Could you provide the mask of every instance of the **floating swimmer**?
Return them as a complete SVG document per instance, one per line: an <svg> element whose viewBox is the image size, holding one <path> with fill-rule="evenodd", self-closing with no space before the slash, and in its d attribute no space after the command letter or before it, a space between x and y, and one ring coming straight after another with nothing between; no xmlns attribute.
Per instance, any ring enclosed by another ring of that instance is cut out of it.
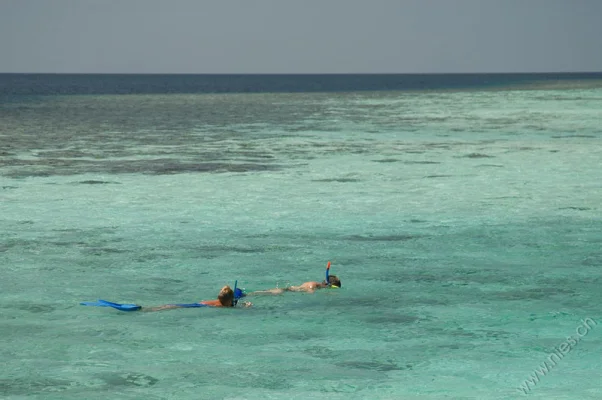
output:
<svg viewBox="0 0 602 400"><path fill-rule="evenodd" d="M327 263L326 274L326 279L322 282L312 281L306 282L300 285L296 286L288 286L284 288L275 288L266 290L258 291L251 292L244 295L272 294L275 295L281 294L287 291L296 292L302 292L313 293L316 289L331 288L341 288L341 282L339 278L335 275L330 275L330 268L331 264L330 261Z"/></svg>
<svg viewBox="0 0 602 400"><path fill-rule="evenodd" d="M81 305L91 306L110 307L123 311L137 311L150 312L181 308L212 307L235 307L240 299L245 296L241 289L237 289L237 283L236 281L234 289L227 285L221 289L216 300L207 300L196 303L182 304L170 304L154 307L145 307L135 304L123 304L115 303L104 300L99 300L96 302L82 302ZM248 307L252 305L250 302L243 302L243 307Z"/></svg>

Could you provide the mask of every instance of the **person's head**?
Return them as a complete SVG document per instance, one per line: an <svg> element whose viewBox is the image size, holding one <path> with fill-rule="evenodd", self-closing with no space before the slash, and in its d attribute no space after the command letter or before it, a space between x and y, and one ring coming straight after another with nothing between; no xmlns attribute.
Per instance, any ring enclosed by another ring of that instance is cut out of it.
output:
<svg viewBox="0 0 602 400"><path fill-rule="evenodd" d="M218 295L218 299L221 305L224 306L229 307L233 306L234 295L233 291L230 286L226 285L220 291Z"/></svg>
<svg viewBox="0 0 602 400"><path fill-rule="evenodd" d="M335 275L329 275L329 285L334 286L341 288L341 282L339 278Z"/></svg>

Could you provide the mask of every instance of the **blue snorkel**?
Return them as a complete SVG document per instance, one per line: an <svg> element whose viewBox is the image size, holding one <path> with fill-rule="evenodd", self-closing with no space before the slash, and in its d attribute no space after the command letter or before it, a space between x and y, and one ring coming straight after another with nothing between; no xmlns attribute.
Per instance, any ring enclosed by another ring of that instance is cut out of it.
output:
<svg viewBox="0 0 602 400"><path fill-rule="evenodd" d="M326 288L332 289L335 288L340 288L340 281L333 275L335 282L339 281L338 282L338 285L330 283L330 277L329 273L330 271L331 263L332 262L328 261L326 269L326 280L325 285L326 283Z"/></svg>
<svg viewBox="0 0 602 400"><path fill-rule="evenodd" d="M246 296L246 295L242 289L237 288L237 283L238 281L236 279L233 292L234 295L233 300L233 307L237 305L238 302L241 298Z"/></svg>

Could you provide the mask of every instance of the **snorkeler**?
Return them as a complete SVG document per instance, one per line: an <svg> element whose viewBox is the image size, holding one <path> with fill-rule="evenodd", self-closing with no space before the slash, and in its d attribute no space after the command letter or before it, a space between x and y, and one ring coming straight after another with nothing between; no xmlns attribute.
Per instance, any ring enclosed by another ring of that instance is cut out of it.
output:
<svg viewBox="0 0 602 400"><path fill-rule="evenodd" d="M179 308L207 307L233 307L238 303L238 299L235 295L233 290L230 286L226 285L220 291L216 300L207 300L196 303L186 304L169 304L161 306L148 308L144 307L140 311L151 312ZM250 307L252 303L248 302L243 302L243 307Z"/></svg>
<svg viewBox="0 0 602 400"><path fill-rule="evenodd" d="M239 289L235 287L234 291L229 285L224 286L220 291L216 300L207 300L196 303L184 304L170 304L154 307L144 307L134 304L124 304L114 303L103 300L99 300L96 302L82 302L81 305L95 306L112 307L122 311L140 311L149 312L180 308L213 307L232 307L236 306L240 298L244 296L243 291ZM249 302L243 302L243 307L249 307L253 304Z"/></svg>
<svg viewBox="0 0 602 400"><path fill-rule="evenodd" d="M296 286L287 286L283 288L276 288L265 290L251 292L245 294L246 296L251 295L258 295L265 294L278 295L283 293L287 291L294 292L301 292L314 293L316 289L331 288L341 288L341 282L339 278L335 275L330 275L329 272L331 263L328 261L326 272L326 279L322 282L312 281L306 282L300 285Z"/></svg>

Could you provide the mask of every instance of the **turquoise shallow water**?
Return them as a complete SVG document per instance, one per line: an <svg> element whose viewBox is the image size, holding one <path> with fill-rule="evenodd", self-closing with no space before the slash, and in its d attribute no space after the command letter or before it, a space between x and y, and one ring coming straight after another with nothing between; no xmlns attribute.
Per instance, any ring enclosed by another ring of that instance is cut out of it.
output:
<svg viewBox="0 0 602 400"><path fill-rule="evenodd" d="M257 399L261 398L328 399L492 399L525 397L524 382L587 318L600 323L602 223L602 89L581 89L436 92L127 95L28 97L1 104L0 153L0 263L2 270L0 301L0 396L9 399ZM600 399L601 326L593 326L547 374L525 389L532 398ZM156 313L122 313L111 309L79 306L80 301L99 299L152 305L214 298L223 284L261 289L322 279L328 259L344 289L254 298L250 309L185 309Z"/></svg>

